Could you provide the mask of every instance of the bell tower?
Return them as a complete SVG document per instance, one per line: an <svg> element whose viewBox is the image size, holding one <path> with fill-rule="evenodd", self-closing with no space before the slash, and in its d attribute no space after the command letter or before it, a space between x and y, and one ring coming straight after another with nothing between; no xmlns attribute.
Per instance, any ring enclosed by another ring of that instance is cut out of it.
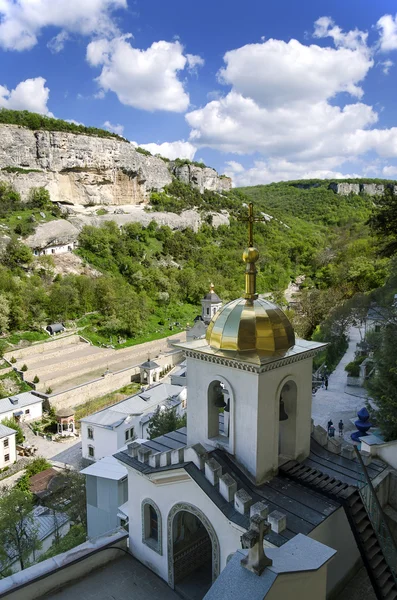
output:
<svg viewBox="0 0 397 600"><path fill-rule="evenodd" d="M303 460L310 452L312 383L312 361L314 356L325 344L296 339L292 325L282 310L276 305L258 297L256 290L256 266L259 256L258 250L253 246L253 206L249 204L249 244L243 254L245 265L245 295L228 303L217 312L208 326L206 338L177 345L185 351L187 366L187 444L201 443L208 448L219 447L231 454L253 480L259 484L271 478L277 471L279 464L290 459Z"/></svg>
<svg viewBox="0 0 397 600"><path fill-rule="evenodd" d="M219 297L215 292L213 283L211 283L209 292L207 293L201 301L202 307L202 319L206 325L208 325L217 312L222 306L222 301Z"/></svg>

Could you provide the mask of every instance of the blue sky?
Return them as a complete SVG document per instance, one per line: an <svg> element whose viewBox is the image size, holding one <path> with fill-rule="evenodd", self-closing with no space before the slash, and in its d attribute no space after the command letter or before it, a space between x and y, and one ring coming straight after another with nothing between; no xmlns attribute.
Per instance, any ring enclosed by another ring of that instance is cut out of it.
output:
<svg viewBox="0 0 397 600"><path fill-rule="evenodd" d="M283 0L242 0L188 2L176 0L167 3L157 0L0 0L0 107L31 110L119 132L129 140L171 158L178 156L199 159L232 176L237 186L308 177L363 176L397 178L397 107L396 98L397 52L397 6L390 0L309 1Z"/></svg>

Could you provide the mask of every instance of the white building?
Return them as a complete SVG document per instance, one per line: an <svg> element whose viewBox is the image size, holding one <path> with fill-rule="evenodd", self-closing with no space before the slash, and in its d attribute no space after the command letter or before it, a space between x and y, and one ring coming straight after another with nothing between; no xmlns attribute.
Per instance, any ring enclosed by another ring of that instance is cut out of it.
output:
<svg viewBox="0 0 397 600"><path fill-rule="evenodd" d="M354 574L361 563L360 553L368 552L363 543L355 541L366 531L366 541L372 536L365 519L370 519L355 487L357 466L351 459L337 454L342 451L331 444L332 452L328 449L327 432L320 442L311 437L312 359L325 344L297 339L291 324L279 307L256 294L256 262L260 256L255 248L249 246L244 253L246 268L246 289L244 297L226 304L214 317L208 327L206 338L178 344L185 351L187 367L187 427L149 441L136 440L114 455L128 470L128 501L130 548L132 554L183 595L185 585L199 589L202 598L244 540L245 548L256 548L258 558L261 546L257 540L264 536L265 549L286 548L278 556L304 552L309 562L299 565L298 590L306 589L306 594L298 597L320 600L336 592ZM281 577L276 598L294 598L294 585L291 576L287 595L281 594L284 584ZM376 464L368 469L372 479L385 467ZM325 559L316 562L315 556L321 552ZM323 490L336 490L333 496ZM313 484L306 484L307 474Z"/></svg>
<svg viewBox="0 0 397 600"><path fill-rule="evenodd" d="M3 419L10 418L15 418L16 420L21 422L39 420L42 418L42 398L38 396L35 392L24 392L22 393L0 399L0 423Z"/></svg>
<svg viewBox="0 0 397 600"><path fill-rule="evenodd" d="M149 419L147 415L152 413L158 406L175 407L177 411L182 412L182 403L185 399L183 387L164 383L159 383L120 402L86 417L81 420L82 452L83 458L94 461L113 454L127 443L136 437L145 438Z"/></svg>
<svg viewBox="0 0 397 600"><path fill-rule="evenodd" d="M11 465L15 462L17 457L16 452L16 431L0 423L0 470Z"/></svg>
<svg viewBox="0 0 397 600"><path fill-rule="evenodd" d="M81 471L85 475L86 479L87 523L88 537L93 538L115 529L120 526L128 527L128 492L127 469L112 456L108 456L99 460Z"/></svg>
<svg viewBox="0 0 397 600"><path fill-rule="evenodd" d="M195 318L193 327L187 330L186 339L190 341L197 339L201 339L205 337L207 328L211 320L222 306L222 301L214 291L214 285L211 284L209 292L205 295L201 301L202 307L201 315L199 315Z"/></svg>
<svg viewBox="0 0 397 600"><path fill-rule="evenodd" d="M67 244L63 244L51 245L44 248L35 248L32 253L36 256L48 255L61 254L71 252L78 247L77 241L73 241Z"/></svg>
<svg viewBox="0 0 397 600"><path fill-rule="evenodd" d="M35 256L61 254L71 252L78 246L78 238L79 232L77 228L65 219L59 219L39 224L34 234L33 234L26 239L26 243L32 250Z"/></svg>

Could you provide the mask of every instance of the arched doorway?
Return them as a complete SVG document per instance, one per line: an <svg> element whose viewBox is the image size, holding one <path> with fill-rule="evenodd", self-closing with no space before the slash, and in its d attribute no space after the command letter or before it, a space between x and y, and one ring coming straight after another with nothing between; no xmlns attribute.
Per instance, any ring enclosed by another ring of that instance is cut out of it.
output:
<svg viewBox="0 0 397 600"><path fill-rule="evenodd" d="M224 378L220 377L215 379L209 384L207 394L208 406L207 419L208 417L207 430L208 439L222 445L231 455L234 451L234 406L233 393L230 385Z"/></svg>
<svg viewBox="0 0 397 600"><path fill-rule="evenodd" d="M279 404L279 457L287 459L295 458L296 450L296 427L297 405L297 385L292 379L287 381L283 384L278 398Z"/></svg>
<svg viewBox="0 0 397 600"><path fill-rule="evenodd" d="M219 574L219 543L215 530L205 515L195 506L185 503L177 503L171 510L168 517L167 530L168 564L168 571L169 585L187 598L194 600L199 600L204 597L213 582Z"/></svg>

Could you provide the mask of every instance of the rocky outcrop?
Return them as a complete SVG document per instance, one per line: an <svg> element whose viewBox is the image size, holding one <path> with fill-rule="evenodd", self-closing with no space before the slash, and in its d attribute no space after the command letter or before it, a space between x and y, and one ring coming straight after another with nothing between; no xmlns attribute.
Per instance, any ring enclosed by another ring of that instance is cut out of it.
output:
<svg viewBox="0 0 397 600"><path fill-rule="evenodd" d="M112 213L98 216L92 215L90 216L81 214L69 215L68 219L77 229L81 230L84 225L88 225L99 226L106 221L114 221L120 226L133 222L138 222L147 227L153 219L159 225L165 225L174 230L181 230L190 228L197 232L203 223L203 219L198 211L194 210L183 211L180 215L169 212L148 212L137 206L136 209L132 210L126 214ZM227 213L222 214L212 213L212 226L217 227L220 225L229 225L229 217Z"/></svg>
<svg viewBox="0 0 397 600"><path fill-rule="evenodd" d="M34 234L28 237L25 242L31 249L43 249L49 246L55 246L66 245L76 241L80 231L68 221L64 219L60 219L40 224L37 228Z"/></svg>
<svg viewBox="0 0 397 600"><path fill-rule="evenodd" d="M331 182L329 185L329 189L333 190L336 193L344 196L352 194L358 194L362 193L371 196L379 196L383 195L386 187L392 187L395 193L397 193L397 185L388 184L368 183L361 183Z"/></svg>
<svg viewBox="0 0 397 600"><path fill-rule="evenodd" d="M158 158L141 154L128 142L110 138L60 132L34 131L15 125L0 125L0 180L12 184L21 195L22 199L27 199L31 187L45 187L49 190L52 201L66 204L81 205L133 205L148 202L151 190L160 191L173 180L172 163L168 163ZM230 189L229 179L219 177L215 170L194 167L186 182L202 190L209 189L219 191Z"/></svg>
<svg viewBox="0 0 397 600"><path fill-rule="evenodd" d="M172 162L170 164L170 168L172 172L179 180L196 188L202 193L207 189L208 190L215 191L220 193L230 191L232 186L232 182L231 178L224 176L219 176L215 169L207 167L200 167L190 164L186 164L179 166Z"/></svg>

